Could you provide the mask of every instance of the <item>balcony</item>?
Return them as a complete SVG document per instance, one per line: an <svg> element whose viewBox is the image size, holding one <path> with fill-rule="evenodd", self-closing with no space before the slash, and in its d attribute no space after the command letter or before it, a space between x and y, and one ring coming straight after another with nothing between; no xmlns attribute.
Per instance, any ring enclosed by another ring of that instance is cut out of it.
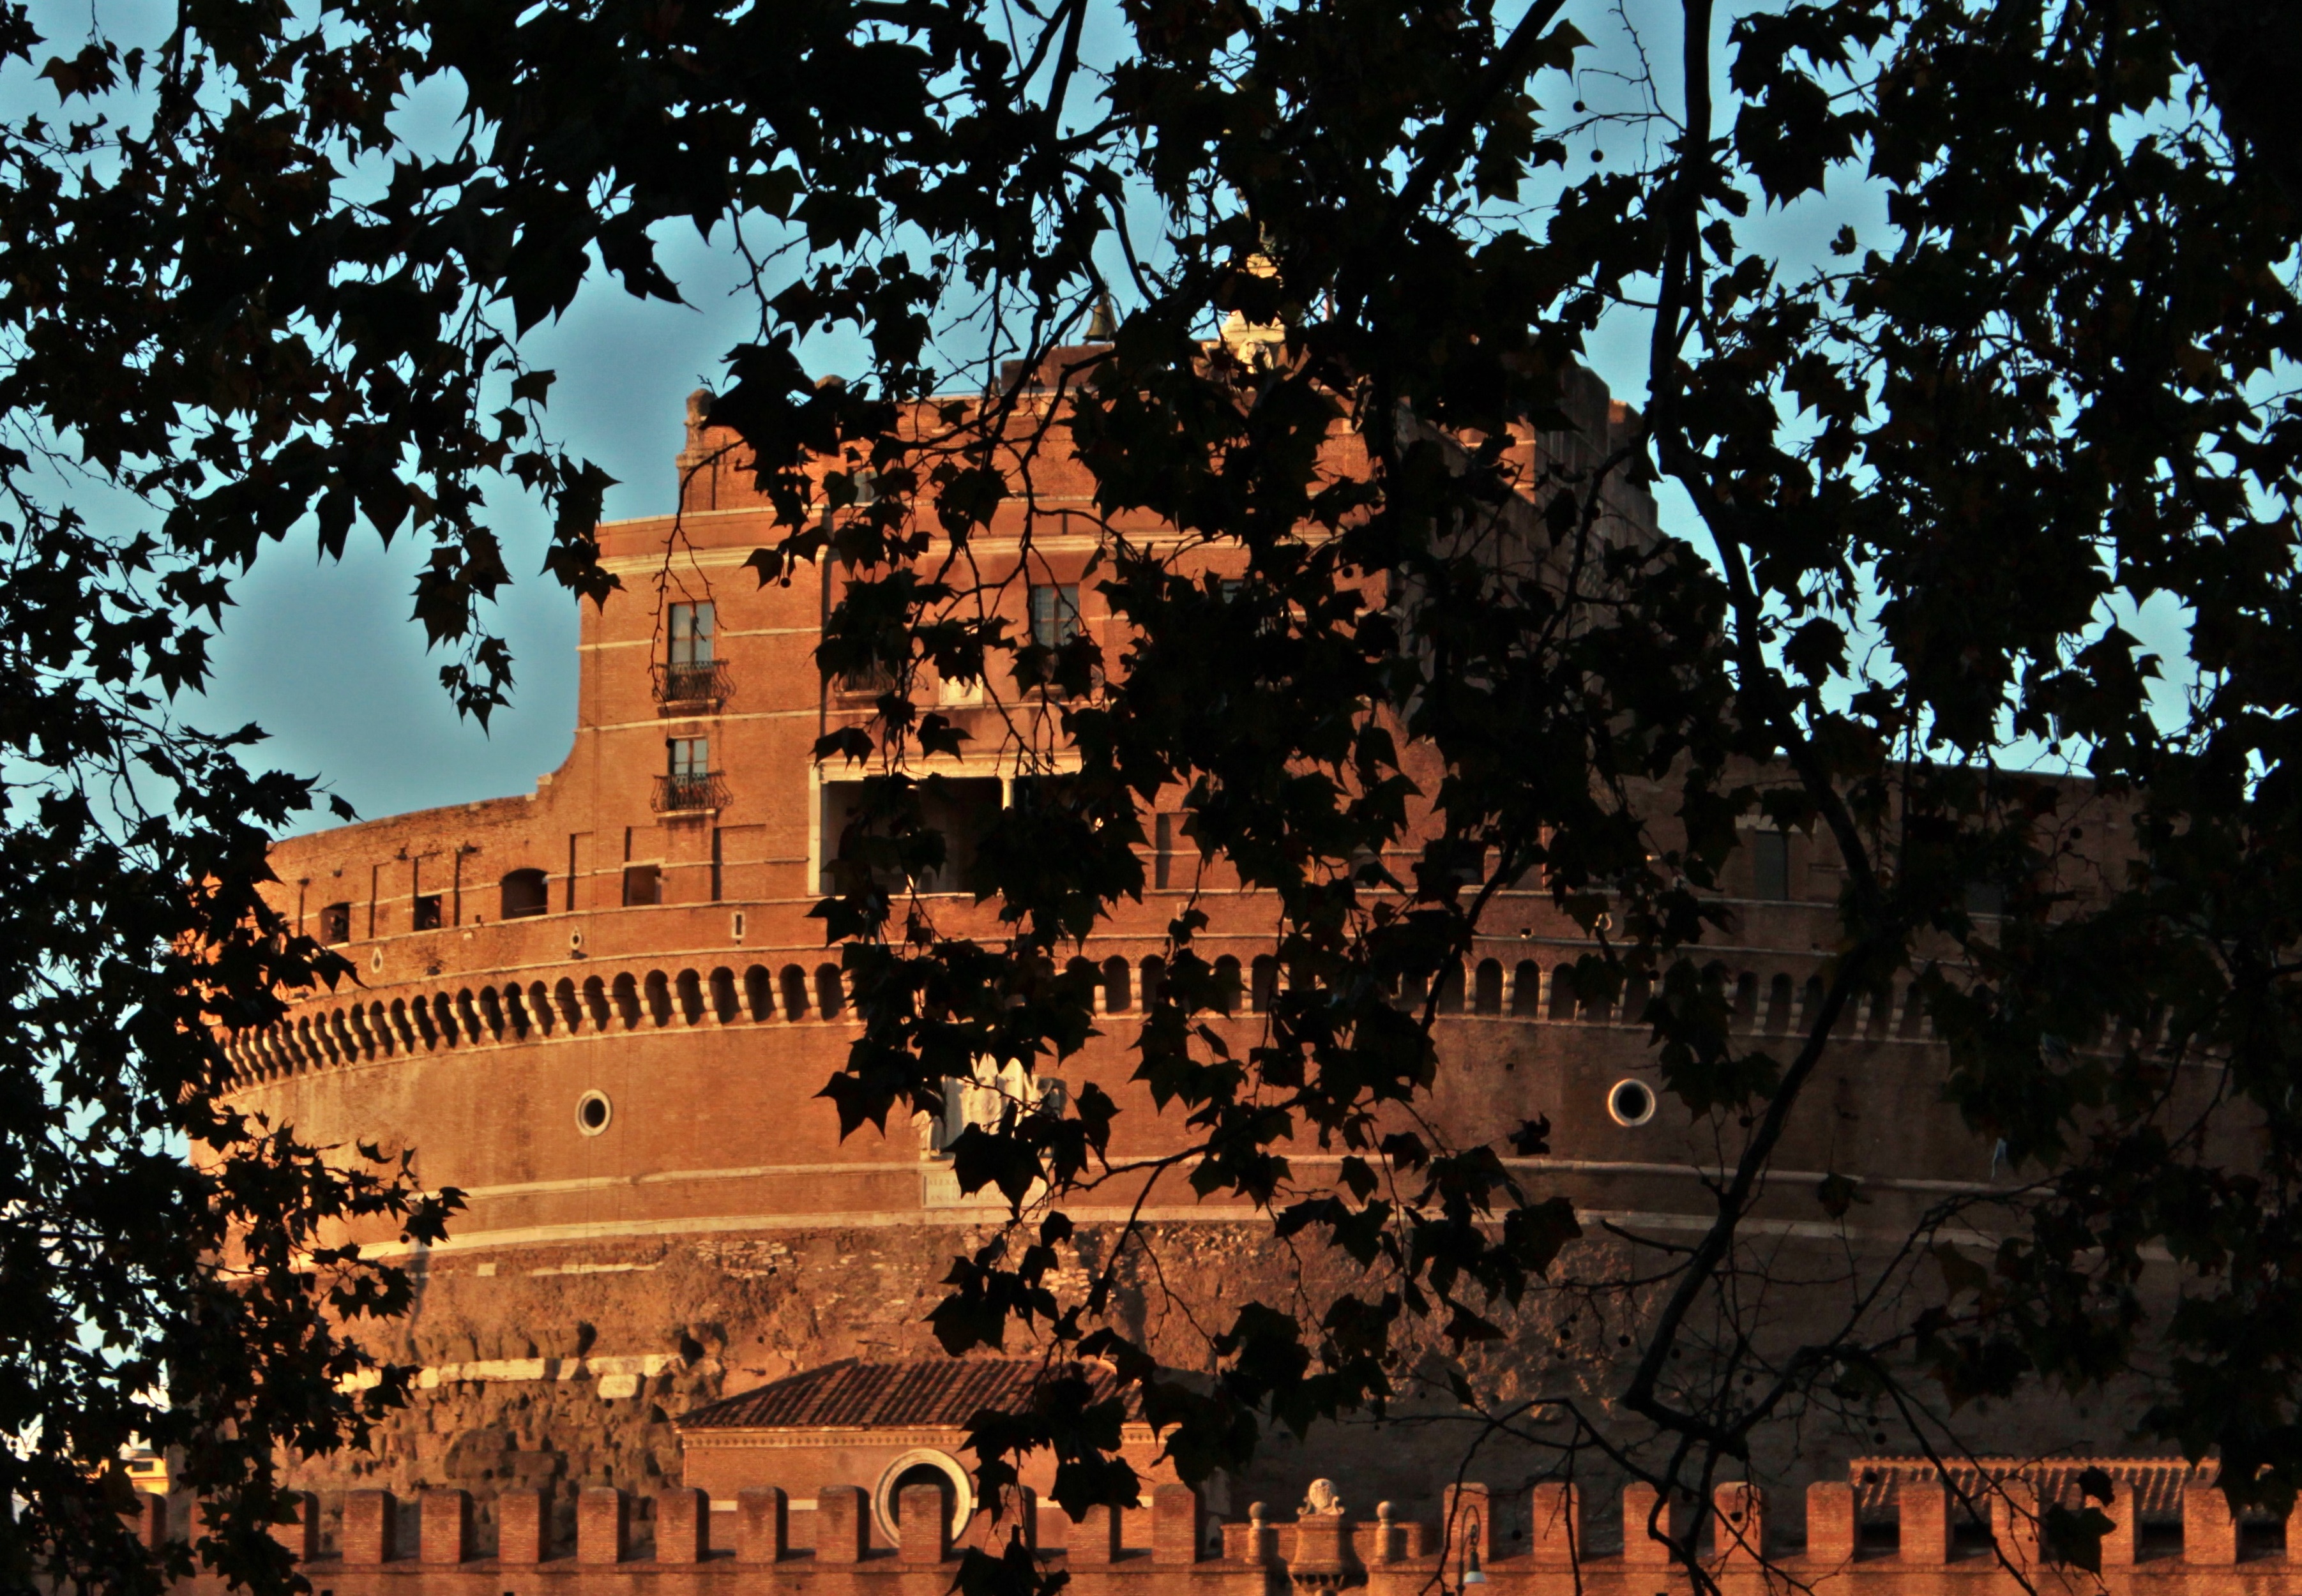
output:
<svg viewBox="0 0 2302 1596"><path fill-rule="evenodd" d="M684 664L659 664L653 667L653 694L664 714L690 714L714 710L730 694L731 682L727 668L723 661Z"/></svg>
<svg viewBox="0 0 2302 1596"><path fill-rule="evenodd" d="M720 772L692 775L657 775L651 805L656 813L669 815L712 812L725 807L729 794Z"/></svg>

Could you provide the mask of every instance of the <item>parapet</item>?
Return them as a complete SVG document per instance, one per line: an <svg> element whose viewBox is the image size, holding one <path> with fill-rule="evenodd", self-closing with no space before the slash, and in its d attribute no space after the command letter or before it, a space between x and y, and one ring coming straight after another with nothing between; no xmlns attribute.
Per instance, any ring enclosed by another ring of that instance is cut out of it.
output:
<svg viewBox="0 0 2302 1596"><path fill-rule="evenodd" d="M1352 1514L1323 1480L1290 1521L1275 1522L1259 1502L1239 1521L1211 1525L1198 1492L1170 1483L1131 1513L1096 1508L1078 1525L1020 1488L954 1527L945 1491L930 1483L904 1488L895 1545L876 1543L869 1493L857 1484L824 1484L805 1502L767 1486L718 1502L694 1487L668 1488L642 1499L604 1486L577 1493L568 1544L551 1543L552 1499L531 1488L495 1496L496 1555L475 1556L473 1501L463 1490L430 1490L407 1503L381 1490L346 1492L332 1555L319 1542L320 1501L306 1496L297 1522L280 1530L314 1583L343 1596L496 1596L516 1579L547 1583L614 1569L628 1596L725 1596L739 1587L795 1596L815 1579L913 1581L903 1596L941 1596L968 1549L1003 1550L1018 1539L1080 1596L1268 1596L1281 1578L1299 1596L1365 1589L1373 1596L1464 1596L1473 1584L1496 1587L1479 1596L1658 1596L1696 1585L1655 1532L1694 1547L1704 1583L1756 1592L1781 1586L1872 1596L2128 1589L2180 1596L2278 1596L2302 1572L2302 1525L2234 1521L2211 1471L2169 1460L2129 1460L1921 1473L1916 1460L1870 1460L1807 1489L1802 1536L1755 1486L1721 1483L1704 1510L1638 1483L1622 1490L1603 1518L1575 1484L1550 1481L1515 1491L1450 1484L1434 1521L1411 1522L1382 1502L1370 1516ZM2099 1575L2042 1557L2037 1516L2044 1505L2074 1496L2081 1466L2100 1468L2113 1483ZM147 1499L139 1529L155 1541L189 1516Z"/></svg>

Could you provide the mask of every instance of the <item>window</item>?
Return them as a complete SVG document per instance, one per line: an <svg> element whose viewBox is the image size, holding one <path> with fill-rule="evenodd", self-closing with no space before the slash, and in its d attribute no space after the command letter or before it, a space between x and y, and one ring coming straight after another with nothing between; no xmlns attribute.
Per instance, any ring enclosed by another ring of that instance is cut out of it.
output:
<svg viewBox="0 0 2302 1596"><path fill-rule="evenodd" d="M1975 880L1966 883L1963 891L1964 906L1969 915L1979 917L1995 917L2005 915L2006 908L2006 891L2002 884L1985 880Z"/></svg>
<svg viewBox="0 0 2302 1596"><path fill-rule="evenodd" d="M511 871L501 878L500 918L507 920L541 915L548 912L548 886L545 872L532 868Z"/></svg>
<svg viewBox="0 0 2302 1596"><path fill-rule="evenodd" d="M667 769L660 785L656 808L661 811L694 811L718 808L723 801L711 769L708 737L674 737L667 740Z"/></svg>
<svg viewBox="0 0 2302 1596"><path fill-rule="evenodd" d="M1074 584L1034 584L1029 587L1030 641L1037 646L1057 649L1080 633L1078 585Z"/></svg>
<svg viewBox="0 0 2302 1596"><path fill-rule="evenodd" d="M1788 836L1780 830L1761 830L1752 834L1753 896L1761 901L1785 902L1791 899Z"/></svg>
<svg viewBox="0 0 2302 1596"><path fill-rule="evenodd" d="M319 913L319 940L324 944L333 945L347 943L351 939L351 908L349 903L338 903L325 905Z"/></svg>
<svg viewBox="0 0 2302 1596"><path fill-rule="evenodd" d="M665 701L693 701L718 696L714 646L715 616L711 602L671 604L667 611L667 651L660 695Z"/></svg>
<svg viewBox="0 0 2302 1596"><path fill-rule="evenodd" d="M653 864L626 865L623 874L623 906L652 906L661 903L661 878L660 866Z"/></svg>
<svg viewBox="0 0 2302 1596"><path fill-rule="evenodd" d="M442 922L442 904L441 894L417 895L414 900L412 928L416 930L429 930L440 928Z"/></svg>
<svg viewBox="0 0 2302 1596"><path fill-rule="evenodd" d="M713 664L714 604L707 603L674 603L668 609L668 663L674 668L708 666Z"/></svg>

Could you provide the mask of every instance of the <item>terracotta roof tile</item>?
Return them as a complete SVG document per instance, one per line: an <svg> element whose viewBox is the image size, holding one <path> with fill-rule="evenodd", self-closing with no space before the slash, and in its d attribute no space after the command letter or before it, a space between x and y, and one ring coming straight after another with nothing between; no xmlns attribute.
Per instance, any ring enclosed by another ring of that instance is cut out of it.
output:
<svg viewBox="0 0 2302 1596"><path fill-rule="evenodd" d="M847 1359L806 1371L689 1412L676 1421L681 1429L781 1429L963 1426L981 1409L1028 1410L1042 1383L1059 1372L1085 1367L1097 1399L1109 1395L1116 1383L1111 1370L1100 1364L1050 1366L1038 1358L935 1359L876 1364Z"/></svg>
<svg viewBox="0 0 2302 1596"><path fill-rule="evenodd" d="M1948 1469L1956 1515L1955 1494L1962 1493L1977 1501L1986 1500L1990 1481L2021 1477L2035 1482L2047 1499L2075 1508L2082 1499L2078 1476L2087 1468L2100 1468L2115 1483L2129 1484L2136 1493L2138 1520L2160 1523L2180 1520L2182 1488L2191 1482L2210 1485L2215 1477L2212 1465L2195 1469L2180 1457L2083 1457L2029 1460L1988 1457L1966 1462L1952 1461ZM1939 1477L1934 1464L1922 1457L1860 1457L1849 1463L1849 1478L1856 1488L1860 1513L1865 1520L1891 1520L1895 1485L1906 1479L1927 1481Z"/></svg>

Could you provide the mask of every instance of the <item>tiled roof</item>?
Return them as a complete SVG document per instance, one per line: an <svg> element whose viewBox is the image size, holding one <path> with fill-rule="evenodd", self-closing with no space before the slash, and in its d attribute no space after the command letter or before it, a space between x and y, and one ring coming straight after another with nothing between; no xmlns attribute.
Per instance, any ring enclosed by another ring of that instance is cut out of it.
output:
<svg viewBox="0 0 2302 1596"><path fill-rule="evenodd" d="M1110 1369L1097 1363L1051 1366L1037 1358L934 1359L876 1364L846 1360L811 1369L690 1412L676 1421L681 1430L777 1429L962 1426L986 1408L1012 1412L1029 1410L1040 1386L1063 1373L1084 1367L1097 1399L1108 1396L1116 1383Z"/></svg>
<svg viewBox="0 0 2302 1596"><path fill-rule="evenodd" d="M2088 1468L2100 1468L2114 1483L2129 1485L2136 1495L2138 1521L2180 1521L2182 1488L2191 1481L2210 1485L2215 1477L2212 1464L2195 1468L2180 1457L2089 1457L2029 1459L1988 1457L1950 1461L1947 1470L1955 1515L1960 1493L1979 1502L1986 1501L1990 1481L2023 1478L2035 1483L2046 1500L2076 1508L2081 1500L2080 1473ZM1939 1477L1935 1463L1921 1457L1856 1458L1849 1464L1849 1479L1856 1488L1860 1516L1869 1521L1892 1518L1894 1486L1904 1480L1928 1481Z"/></svg>

